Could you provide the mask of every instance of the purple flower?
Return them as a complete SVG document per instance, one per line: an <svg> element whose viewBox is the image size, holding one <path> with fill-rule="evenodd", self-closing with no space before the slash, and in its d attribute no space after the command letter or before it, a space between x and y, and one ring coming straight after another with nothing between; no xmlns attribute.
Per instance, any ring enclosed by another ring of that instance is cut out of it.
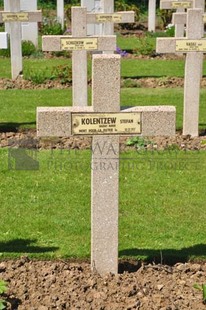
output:
<svg viewBox="0 0 206 310"><path fill-rule="evenodd" d="M127 52L122 50L117 46L116 49L116 53L117 53L122 57L127 56Z"/></svg>

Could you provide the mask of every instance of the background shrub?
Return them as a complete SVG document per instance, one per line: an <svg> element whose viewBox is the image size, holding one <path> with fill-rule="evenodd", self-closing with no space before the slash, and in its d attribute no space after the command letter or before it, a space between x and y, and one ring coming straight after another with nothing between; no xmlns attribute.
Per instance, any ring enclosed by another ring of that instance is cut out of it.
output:
<svg viewBox="0 0 206 310"><path fill-rule="evenodd" d="M22 41L22 55L25 56L30 56L36 52L36 48L34 44L32 43L34 42L28 41Z"/></svg>

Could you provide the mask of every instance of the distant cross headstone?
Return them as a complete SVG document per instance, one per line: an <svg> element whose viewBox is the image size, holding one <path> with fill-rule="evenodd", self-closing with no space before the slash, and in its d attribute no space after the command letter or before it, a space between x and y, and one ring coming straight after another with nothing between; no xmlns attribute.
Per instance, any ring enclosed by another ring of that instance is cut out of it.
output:
<svg viewBox="0 0 206 310"><path fill-rule="evenodd" d="M81 7L85 7L87 8L87 12L94 13L100 13L102 12L101 1L99 0L81 0ZM102 25L100 24L92 24L88 23L87 26L87 35L98 35L102 34Z"/></svg>
<svg viewBox="0 0 206 310"><path fill-rule="evenodd" d="M37 22L23 22L21 23L22 29L22 40L28 40L32 42L37 48L38 44L38 26ZM25 0L20 0L20 10L23 11L36 11L37 9L37 0L29 0L31 1ZM4 11L8 11L9 13L10 9L9 0L4 0ZM10 27L9 23L6 22L5 25L5 29L10 35Z"/></svg>
<svg viewBox="0 0 206 310"><path fill-rule="evenodd" d="M22 25L22 40L25 40L33 42L33 43L37 48L38 46L38 23L36 22L23 22ZM29 11L33 12L37 11L37 0L21 0L20 3L20 7L22 11Z"/></svg>
<svg viewBox="0 0 206 310"><path fill-rule="evenodd" d="M76 7L72 7L72 36L43 36L43 51L54 51L54 49L59 51L64 49L72 51L72 85L73 101L73 105L78 106L85 106L88 104L87 85L87 51L110 51L114 52L116 49L116 41L115 36L89 36L88 38L86 27L87 23L106 23L108 19L114 23L116 17L117 22L127 22L133 18L134 20L134 12L123 12L116 14L111 15L99 13L87 13L86 8ZM57 40L66 41L70 40L70 43L66 45L54 45L52 42ZM84 46L80 43L88 41ZM73 41L76 45L72 45Z"/></svg>
<svg viewBox="0 0 206 310"><path fill-rule="evenodd" d="M9 12L5 11L0 11L0 23L4 23L6 22L10 24L10 37L11 59L11 63L12 79L13 79L17 78L22 71L23 67L22 66L22 53L21 40L22 36L21 31L21 23L24 22L34 22L41 21L42 17L42 15L40 11L32 12L22 12L20 9L20 0L10 0L9 4L10 10Z"/></svg>
<svg viewBox="0 0 206 310"><path fill-rule="evenodd" d="M114 35L114 24L117 23L134 23L134 13L133 11L129 11L125 12L124 11L118 12L114 12L114 0L106 0L98 1L92 0L89 2L86 0L82 0L82 4L83 2L87 8L90 7L89 4L94 6L94 8L92 11L87 13L95 13L97 14L95 18L88 20L87 18L87 22L90 27L92 23L92 20L96 25L100 25L99 26L98 28L94 28L93 31L102 35ZM112 53L112 51L103 51L103 53ZM123 14L125 15L123 16L119 16ZM92 29L90 33L91 34L92 34Z"/></svg>
<svg viewBox="0 0 206 310"><path fill-rule="evenodd" d="M133 11L131 11L112 12L113 10L111 9L111 5L108 5L107 1L104 2L105 6L105 11L101 13L87 13L87 22L88 24L92 23L97 24L102 24L102 34L105 35L113 35L114 33L114 24L127 23L134 23L135 20ZM103 51L103 53L114 53L111 51Z"/></svg>
<svg viewBox="0 0 206 310"><path fill-rule="evenodd" d="M172 24L177 25L182 24L180 25L185 25L186 27L187 21L187 13L185 12L175 12L177 13L173 13L172 18ZM204 1L200 0L194 0L194 4L195 8L203 9L204 12ZM203 28L204 30L204 25L206 22L206 14L203 14Z"/></svg>
<svg viewBox="0 0 206 310"><path fill-rule="evenodd" d="M186 10L190 8L197 8L204 9L204 0L188 0L184 1L180 0L172 1L174 0L161 0L160 3L160 9L167 9L176 10L177 13L182 13ZM178 22L174 22L175 28L175 37L184 37L185 35L185 24L183 23Z"/></svg>
<svg viewBox="0 0 206 310"><path fill-rule="evenodd" d="M103 13L112 14L114 13L114 0L102 0L101 2ZM114 23L110 22L103 24L102 33L102 34L107 35L113 35L114 33ZM107 52L110 53L110 51Z"/></svg>
<svg viewBox="0 0 206 310"><path fill-rule="evenodd" d="M134 12L128 11L130 12L105 13L87 13L86 8L73 7L72 10L72 35L77 37L85 37L87 33L86 28L86 24L103 24L104 26L108 24L121 23L125 23L134 22ZM87 73L86 75L87 69L87 57L85 51L80 51L78 52L74 52L72 56L73 70L73 103L79 102L81 106L87 106ZM109 51L112 53L116 50L116 46L112 49L107 50L105 45L105 48L101 51ZM80 79L84 80L84 88L81 86L78 87ZM105 35L109 35L109 33L105 33ZM79 88L79 87L81 88L81 93ZM79 64L81 60L81 65Z"/></svg>
<svg viewBox="0 0 206 310"><path fill-rule="evenodd" d="M206 53L206 39L203 38L203 10L199 9L188 9L187 16L187 29L186 38L157 38L157 42L156 51L159 53L173 53L180 52L186 54L185 73L184 92L184 104L183 127L183 135L198 136L199 108L200 86L200 81L202 74L203 53Z"/></svg>
<svg viewBox="0 0 206 310"><path fill-rule="evenodd" d="M142 107L134 107L120 112L120 56L113 54L110 55L100 54L93 55L92 72L92 107L59 107L37 108L37 133L39 137L47 137L79 135L92 135L92 137L91 190L91 268L101 274L105 274L110 272L116 274L118 271L118 212L119 190L119 134L163 135L171 136L175 134L175 107L147 107L147 110L142 111Z"/></svg>
<svg viewBox="0 0 206 310"><path fill-rule="evenodd" d="M61 28L64 29L64 0L57 0L57 18L61 25Z"/></svg>
<svg viewBox="0 0 206 310"><path fill-rule="evenodd" d="M177 10L175 11L179 13L181 12L185 12L185 9L192 8L193 3L192 0L186 1L181 1L183 0L178 1L168 0L161 0L160 3L160 9L164 9ZM175 37L184 37L185 28L184 24L178 24L180 23L176 24L175 25Z"/></svg>
<svg viewBox="0 0 206 310"><path fill-rule="evenodd" d="M156 26L156 0L149 0L148 6L149 4L148 11L148 31L153 32L155 32Z"/></svg>
<svg viewBox="0 0 206 310"><path fill-rule="evenodd" d="M8 47L8 33L6 32L0 32L0 49L7 49Z"/></svg>

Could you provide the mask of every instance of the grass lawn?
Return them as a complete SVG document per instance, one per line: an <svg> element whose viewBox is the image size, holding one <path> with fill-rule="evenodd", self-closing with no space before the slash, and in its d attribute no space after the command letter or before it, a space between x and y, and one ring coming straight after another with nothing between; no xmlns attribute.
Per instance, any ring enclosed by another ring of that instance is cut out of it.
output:
<svg viewBox="0 0 206 310"><path fill-rule="evenodd" d="M0 113L1 127L11 127L34 128L36 120L36 108L39 106L62 106L71 105L72 100L71 87L70 89L60 90L55 89L43 90L1 90L0 107ZM182 128L183 106L183 89L178 88L172 89L167 88L167 89L160 88L155 89L133 88L123 88L121 91L121 106L150 105L174 105L177 111L176 124L177 129ZM206 99L206 90L202 88L201 92L199 129L205 129L206 125L206 107L204 103ZM89 90L89 101L91 96L90 89Z"/></svg>
<svg viewBox="0 0 206 310"><path fill-rule="evenodd" d="M120 195L119 228L119 251L120 257L134 257L149 260L159 260L161 255L165 261L178 260L185 260L191 258L206 258L205 229L206 214L205 207L206 152L190 152L184 153L179 151L157 152L138 152L130 151L120 155ZM16 257L26 254L32 257L45 258L74 257L85 258L90 256L90 151L54 151L46 150L38 152L39 170L35 171L26 171L8 170L8 150L0 149L0 171L2 182L0 187L1 199L1 205L0 250L2 257Z"/></svg>
<svg viewBox="0 0 206 310"><path fill-rule="evenodd" d="M122 58L121 67L121 73L122 77L127 77L132 78L137 77L160 77L169 76L184 77L184 60L179 60L149 59L134 59ZM71 68L71 59L56 58L48 59L31 59L23 59L23 65L24 77L27 78L32 75L34 76L43 75L48 78L53 75L54 68L67 65ZM11 74L10 59L6 58L0 58L0 64L1 68L0 77L3 78L10 78ZM89 76L91 76L91 61L89 60L88 64L88 68ZM204 61L203 72L203 76L206 76L206 61Z"/></svg>

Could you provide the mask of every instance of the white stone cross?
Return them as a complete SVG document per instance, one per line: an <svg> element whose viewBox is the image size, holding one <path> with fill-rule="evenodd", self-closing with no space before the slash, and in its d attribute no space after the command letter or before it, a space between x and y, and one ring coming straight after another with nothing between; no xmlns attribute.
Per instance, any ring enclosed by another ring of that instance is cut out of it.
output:
<svg viewBox="0 0 206 310"><path fill-rule="evenodd" d="M119 134L141 134L146 136L157 135L163 135L170 136L175 134L175 107L160 107L134 107L120 112L120 55L112 54L94 54L92 65L92 107L41 107L37 108L37 135L40 137L68 137L72 135L92 135L91 192L91 268L102 275L110 272L116 274L118 271L118 218L119 184Z"/></svg>
<svg viewBox="0 0 206 310"><path fill-rule="evenodd" d="M92 34L97 33L103 35L113 35L114 33L114 24L119 23L134 23L135 20L133 11L128 11L114 12L114 0L108 0L96 1L94 0L90 1L82 0L81 2L87 9L89 11L87 15L87 26L96 25L101 25L101 27L87 28L87 33L88 35L88 30L90 35L94 35ZM103 51L103 53L111 53L111 51ZM93 9L91 13L91 11L93 5Z"/></svg>
<svg viewBox="0 0 206 310"><path fill-rule="evenodd" d="M36 22L23 22L22 25L22 40L27 40L32 41L36 48L38 48L38 23ZM21 0L20 2L20 6L22 11L33 11L33 12L37 11L37 0L29 0L31 1L25 0Z"/></svg>
<svg viewBox="0 0 206 310"><path fill-rule="evenodd" d="M190 8L197 8L204 9L204 0L188 0L184 1L180 0L173 1L175 0L161 0L160 3L160 9L167 9L176 10L177 13L182 13L186 10ZM175 37L184 37L185 31L185 24L183 23L177 22L173 22L173 23L175 26Z"/></svg>
<svg viewBox="0 0 206 310"><path fill-rule="evenodd" d="M37 48L38 46L38 23L36 22L22 22L21 26L22 30L22 40L28 40L32 42ZM31 1L25 0L20 0L20 7L21 11L36 11L37 9L37 0L29 0ZM4 0L4 10L6 11L10 11L10 1L8 0ZM10 35L10 26L6 21L5 26L5 31L9 33Z"/></svg>
<svg viewBox="0 0 206 310"><path fill-rule="evenodd" d="M59 39L63 40L67 38L73 40L86 40L92 42L97 42L90 46L88 45L79 49L71 46L71 49L69 46L65 47L68 50L72 50L72 86L73 106L86 106L87 104L87 61L87 51L110 51L114 52L116 49L116 41L115 36L102 36L98 37L92 36L87 37L87 32L86 27L87 23L98 23L105 22L108 20L108 15L93 13L87 13L87 8L76 7L72 7L72 36L63 37L58 36ZM64 49L61 45L55 47L52 42L57 40L57 36L43 36L43 44L42 49L45 51L58 51ZM117 22L127 22L132 19L132 15L134 19L134 12L122 12L111 16L109 16L109 19L115 19L116 17Z"/></svg>
<svg viewBox="0 0 206 310"><path fill-rule="evenodd" d="M176 25L177 24L182 24L186 25L187 23L187 14L186 12L180 13L176 12L178 13L173 13L172 18L172 24ZM204 29L204 25L206 22L206 15L204 12L203 17L203 27Z"/></svg>
<svg viewBox="0 0 206 310"><path fill-rule="evenodd" d="M37 22L42 20L42 15L41 11L29 12L21 11L20 8L20 0L10 0L10 11L6 12L7 11L0 11L0 23L6 23L6 22L10 24L10 37L11 59L11 63L12 79L13 79L17 78L22 71L23 68L22 63L22 51L21 42L22 38L21 31L21 23L24 22Z"/></svg>
<svg viewBox="0 0 206 310"><path fill-rule="evenodd" d="M8 47L8 33L6 32L0 32L0 49L7 49Z"/></svg>
<svg viewBox="0 0 206 310"><path fill-rule="evenodd" d="M101 3L101 1L99 0L81 0L81 7L85 7L87 8L87 12L100 12L98 13L102 12ZM102 24L87 24L87 35L98 35L102 34Z"/></svg>
<svg viewBox="0 0 206 310"><path fill-rule="evenodd" d="M57 17L58 21L61 25L61 28L64 29L64 0L57 0Z"/></svg>
<svg viewBox="0 0 206 310"><path fill-rule="evenodd" d="M157 38L157 42L156 49L157 53L175 53L177 52L186 53L185 73L184 92L184 104L183 127L183 135L190 135L194 137L198 135L199 109L200 86L200 82L202 74L203 53L206 53L206 39L203 38L203 10L199 9L188 9L187 16L187 27L186 38Z"/></svg>
<svg viewBox="0 0 206 310"><path fill-rule="evenodd" d="M103 14L104 13L109 14L113 14L114 12L114 0L102 0L100 1L101 5ZM104 23L102 26L102 34L105 35L113 35L114 33L114 23L108 22L110 23ZM105 51L105 53L110 53L110 51Z"/></svg>
<svg viewBox="0 0 206 310"><path fill-rule="evenodd" d="M156 24L156 0L149 0L148 3L148 31L153 32L155 32Z"/></svg>
<svg viewBox="0 0 206 310"><path fill-rule="evenodd" d="M87 24L96 24L105 23L103 24L112 23L123 23L134 22L134 11L123 12L119 12L111 14L105 13L87 13L87 9L82 7L72 7L71 11L72 15L72 37L77 39L80 38L87 38ZM87 49L81 50L73 50L72 57L72 85L73 105L78 106L87 106L88 102L87 69ZM98 47L90 50L97 51L110 51L113 53L116 49L116 41L114 41L114 36L102 36L97 40L104 40L101 48L99 44ZM50 47L48 50L44 43L46 36L43 39L43 50L47 51L52 49ZM107 42L111 42L110 47ZM88 38L92 38L91 36Z"/></svg>

